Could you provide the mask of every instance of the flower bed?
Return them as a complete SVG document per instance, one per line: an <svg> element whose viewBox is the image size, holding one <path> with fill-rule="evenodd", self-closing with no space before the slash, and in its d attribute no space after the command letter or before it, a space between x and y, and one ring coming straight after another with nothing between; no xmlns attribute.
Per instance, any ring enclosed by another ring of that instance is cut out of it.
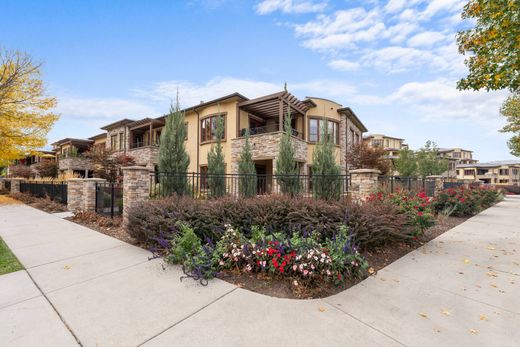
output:
<svg viewBox="0 0 520 347"><path fill-rule="evenodd" d="M274 196L262 198L240 199L221 199L201 201L178 197L144 202L130 211L129 228L130 234L168 262L182 265L186 276L205 282L216 276L235 283L246 280L254 282L251 288L259 288L258 282L283 284L298 297L313 297L331 294L336 289L348 287L387 264L464 220L459 220L433 227L438 220L446 221L450 213L457 212L456 216L469 216L466 210L454 208L450 203L464 204L467 198L472 200L471 214L496 202L500 197L499 192L476 188L457 192L454 196L451 191L442 192L439 199L428 197L423 193L413 194L402 192L387 194L380 192L371 195L363 203L330 202ZM371 266L366 257L375 263L376 270Z"/></svg>
<svg viewBox="0 0 520 347"><path fill-rule="evenodd" d="M496 203L498 201L502 199L503 193L499 190L491 188L482 187L466 188L462 186L458 188L452 188L441 191L436 198L433 204L434 209L437 213L444 211L454 216L472 216Z"/></svg>

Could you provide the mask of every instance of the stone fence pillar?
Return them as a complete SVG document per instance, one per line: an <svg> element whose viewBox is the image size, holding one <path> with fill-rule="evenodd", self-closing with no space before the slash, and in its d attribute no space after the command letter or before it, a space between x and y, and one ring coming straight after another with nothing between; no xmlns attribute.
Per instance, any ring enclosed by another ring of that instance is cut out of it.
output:
<svg viewBox="0 0 520 347"><path fill-rule="evenodd" d="M131 208L148 199L150 195L150 177L151 169L139 166L123 167L122 169L123 173L123 224L125 228L128 224L128 212Z"/></svg>
<svg viewBox="0 0 520 347"><path fill-rule="evenodd" d="M11 184L11 188L10 193L12 194L16 193L20 193L20 185L23 180L24 182L24 179L20 178L12 178L11 180L10 178Z"/></svg>
<svg viewBox="0 0 520 347"><path fill-rule="evenodd" d="M0 191L3 191L5 188L5 183L6 179L4 178L0 178Z"/></svg>
<svg viewBox="0 0 520 347"><path fill-rule="evenodd" d="M374 169L358 169L350 171L351 177L352 197L356 200L362 200L364 199L378 188L378 177L381 171Z"/></svg>
<svg viewBox="0 0 520 347"><path fill-rule="evenodd" d="M425 178L435 180L434 196L437 196L444 188L444 179L442 176L438 175L430 175Z"/></svg>
<svg viewBox="0 0 520 347"><path fill-rule="evenodd" d="M95 178L73 178L67 180L67 207L69 211L74 211L78 210L87 211L94 211L96 204L96 183L102 183L107 181L105 179Z"/></svg>

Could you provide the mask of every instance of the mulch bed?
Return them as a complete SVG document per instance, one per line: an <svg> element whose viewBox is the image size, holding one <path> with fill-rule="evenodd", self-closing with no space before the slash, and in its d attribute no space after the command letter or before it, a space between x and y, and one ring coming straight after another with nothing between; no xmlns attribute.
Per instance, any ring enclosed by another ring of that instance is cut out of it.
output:
<svg viewBox="0 0 520 347"><path fill-rule="evenodd" d="M235 271L226 271L218 274L217 277L228 282L255 292L275 297L297 299L305 299L320 298L330 296L349 288L363 280L361 279L351 280L346 282L344 286L339 287L328 283L324 283L317 287L294 285L294 279L281 276L277 276L260 273L258 274ZM439 217L435 225L425 231L424 235L418 239L411 242L394 243L383 246L370 251L361 252L374 270L374 273L428 242L467 220L469 218L449 217Z"/></svg>
<svg viewBox="0 0 520 347"><path fill-rule="evenodd" d="M103 216L92 211L83 211L74 213L74 216L66 218L68 220L87 227L130 244L139 246L138 242L123 229L121 216L114 216L114 218Z"/></svg>
<svg viewBox="0 0 520 347"><path fill-rule="evenodd" d="M10 195L10 197L22 202L30 206L46 212L50 213L67 212L67 205L52 200L48 198L41 198L35 197L29 194L23 193L15 193Z"/></svg>

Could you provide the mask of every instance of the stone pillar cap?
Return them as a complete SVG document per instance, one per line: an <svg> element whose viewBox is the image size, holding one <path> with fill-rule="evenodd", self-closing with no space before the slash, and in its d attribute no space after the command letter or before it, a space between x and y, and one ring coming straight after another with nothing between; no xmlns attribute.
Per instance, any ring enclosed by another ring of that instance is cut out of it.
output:
<svg viewBox="0 0 520 347"><path fill-rule="evenodd" d="M151 171L151 169L143 166L129 166L127 167L122 167L121 170L136 170Z"/></svg>
<svg viewBox="0 0 520 347"><path fill-rule="evenodd" d="M375 173L379 174L381 173L379 170L375 169L356 169L354 170L350 170L349 173L357 173L355 174L364 173Z"/></svg>
<svg viewBox="0 0 520 347"><path fill-rule="evenodd" d="M428 175L430 176L426 176L426 178L443 178L443 176L441 175Z"/></svg>
<svg viewBox="0 0 520 347"><path fill-rule="evenodd" d="M27 180L24 178L8 178L11 180L18 180L22 181L23 180Z"/></svg>

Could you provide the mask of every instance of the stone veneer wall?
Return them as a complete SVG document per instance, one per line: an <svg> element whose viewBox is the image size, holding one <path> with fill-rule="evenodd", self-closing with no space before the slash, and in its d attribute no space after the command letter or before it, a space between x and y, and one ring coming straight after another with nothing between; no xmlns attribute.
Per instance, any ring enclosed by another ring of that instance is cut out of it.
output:
<svg viewBox="0 0 520 347"><path fill-rule="evenodd" d="M134 149L127 150L127 155L134 158L136 165L144 165L148 167L153 169L156 164L158 164L159 152L159 146L145 146L147 147L142 147Z"/></svg>
<svg viewBox="0 0 520 347"><path fill-rule="evenodd" d="M128 167L122 168L123 172L123 225L125 228L128 224L128 210L149 198L150 190L150 169L139 166Z"/></svg>
<svg viewBox="0 0 520 347"><path fill-rule="evenodd" d="M363 200L378 188L378 177L381 171L373 169L358 169L356 170L351 170L351 188L350 190L352 194L353 199L358 200Z"/></svg>
<svg viewBox="0 0 520 347"><path fill-rule="evenodd" d="M279 154L279 149L281 138L284 134L281 132L277 132L271 133L250 136L250 142L252 150L253 160L273 159L273 172L276 168L275 167L276 160ZM231 140L231 173L238 173L238 161L246 138L236 138ZM299 138L294 137L292 138L295 149L295 157L298 162L306 162L307 158L307 143Z"/></svg>
<svg viewBox="0 0 520 347"><path fill-rule="evenodd" d="M73 178L67 180L67 209L70 211L82 210L87 211L94 211L96 204L96 183L102 183L107 181L105 179L95 178Z"/></svg>
<svg viewBox="0 0 520 347"><path fill-rule="evenodd" d="M59 170L92 170L93 168L92 162L89 158L81 157L67 157L65 158L60 158L59 160L58 167L59 165Z"/></svg>
<svg viewBox="0 0 520 347"><path fill-rule="evenodd" d="M347 168L346 160L347 148L347 144L346 139L347 141L347 117L345 114L341 114L340 117L340 127L339 131L340 141L340 158L341 174L346 174Z"/></svg>
<svg viewBox="0 0 520 347"><path fill-rule="evenodd" d="M18 178L14 178L10 180L11 182L11 188L10 193L12 194L21 192L20 191L20 183L25 179Z"/></svg>

